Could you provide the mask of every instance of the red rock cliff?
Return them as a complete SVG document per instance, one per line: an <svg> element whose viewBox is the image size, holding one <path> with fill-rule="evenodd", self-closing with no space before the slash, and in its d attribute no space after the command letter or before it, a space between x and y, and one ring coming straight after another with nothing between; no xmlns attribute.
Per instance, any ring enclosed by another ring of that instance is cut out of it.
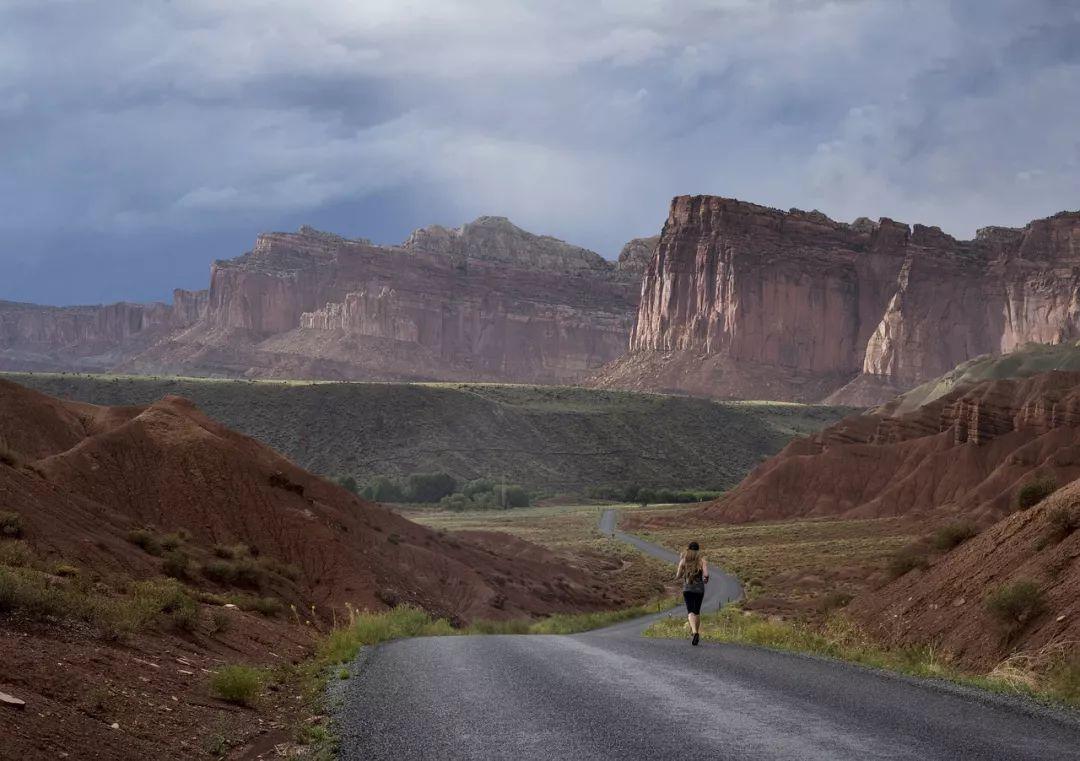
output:
<svg viewBox="0 0 1080 761"><path fill-rule="evenodd" d="M815 400L830 394L837 403L874 404L975 356L1011 350L1028 341L1057 342L1077 335L1080 246L1080 213L1063 213L1016 230L989 228L972 241L957 241L936 228L904 225L884 218L875 223L863 218L851 224L835 222L819 212L781 211L731 199L687 195L674 199L655 255L645 271L641 301L628 355L601 374L599 384L685 391L720 396Z"/></svg>
<svg viewBox="0 0 1080 761"><path fill-rule="evenodd" d="M587 250L521 230L502 218L484 217L457 230L434 227L414 232L402 247L376 246L365 240L350 240L304 227L299 233L260 234L253 251L237 259L214 262L206 304L195 327L160 343L126 363L125 368L146 372L197 372L248 376L401 379L476 379L533 382L566 382L575 380L622 355L628 342L639 289L635 275Z"/></svg>

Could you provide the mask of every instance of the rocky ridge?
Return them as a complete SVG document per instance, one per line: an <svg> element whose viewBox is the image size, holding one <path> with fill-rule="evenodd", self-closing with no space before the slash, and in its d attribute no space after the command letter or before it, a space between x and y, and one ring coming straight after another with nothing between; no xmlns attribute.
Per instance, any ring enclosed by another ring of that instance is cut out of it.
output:
<svg viewBox="0 0 1080 761"><path fill-rule="evenodd" d="M793 441L781 453L760 465L735 489L699 511L702 519L729 521L768 520L815 516L884 517L901 515L960 516L984 522L1000 518L1014 508L1017 491L1033 478L1049 478L1062 485L1080 477L1080 372L1052 371L1021 378L984 381L958 388L911 411L903 411L903 398L873 411L848 417L816 434Z"/></svg>
<svg viewBox="0 0 1080 761"><path fill-rule="evenodd" d="M1007 352L1028 342L1056 343L1077 337L1080 308L1080 213L1066 212L1016 228L984 228L973 241L958 241L935 227L903 224L887 218L840 223L816 211L782 211L732 199L708 196L675 197L654 257L645 271L641 300L628 354L595 378L600 385L669 390L728 397L814 400L830 395L830 402L863 406L878 403L980 354Z"/></svg>
<svg viewBox="0 0 1080 761"><path fill-rule="evenodd" d="M639 293L636 271L607 261L591 251L522 230L502 217L483 217L455 230L434 226L415 231L401 246L378 246L365 239L349 239L303 226L297 233L262 233L249 253L212 264L210 286L206 291L175 291L173 304L61 308L0 306L1 368L12 370L71 369L228 376L398 380L439 379L572 383L625 352Z"/></svg>

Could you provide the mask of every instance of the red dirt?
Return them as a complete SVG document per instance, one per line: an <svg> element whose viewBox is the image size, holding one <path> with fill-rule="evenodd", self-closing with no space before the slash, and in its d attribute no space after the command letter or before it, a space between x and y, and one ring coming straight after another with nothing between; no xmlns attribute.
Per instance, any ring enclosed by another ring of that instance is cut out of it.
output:
<svg viewBox="0 0 1080 761"><path fill-rule="evenodd" d="M108 642L88 627L61 623L40 624L0 613L0 689L28 702L25 711L0 707L4 728L0 759L53 758L182 758L207 757L215 733L236 744L230 758L255 757L290 739L285 725L305 710L295 695L269 694L255 713L209 698L205 673L228 661L270 665L307 657L316 632L345 615L346 605L377 610L407 601L458 622L610 608L620 598L612 582L540 547L502 535L449 536L418 525L304 471L270 449L211 420L184 399L171 396L147 407L109 408L59 401L0 379L0 509L21 515L25 539L40 560L77 566L79 577L119 589L129 580L159 576L163 561L127 540L131 529L147 527L158 534L186 531L183 550L197 565L212 561L214 544L246 544L260 560L295 566L298 575L267 573L257 593L294 605L298 612L268 618L234 609L223 612L236 620L227 633L213 633L206 604L195 632L157 631ZM184 583L208 593L243 592L209 580L194 569ZM177 655L192 665L176 664Z"/></svg>
<svg viewBox="0 0 1080 761"><path fill-rule="evenodd" d="M904 645L931 645L968 667L986 670L1014 651L1034 652L1049 645L1071 643L1071 652L1076 652L1080 631L1080 530L1063 537L1051 535L1051 516L1055 510L1069 509L1080 522L1080 481L1063 488L1032 509L1009 516L937 560L927 570L914 570L881 588L859 595L846 610L888 643ZM1007 632L983 607L987 593L1003 584L1026 580L1035 582L1045 595L1045 610L1012 632Z"/></svg>
<svg viewBox="0 0 1080 761"><path fill-rule="evenodd" d="M957 390L913 412L895 416L890 406L850 417L814 435L793 441L781 453L756 468L737 488L696 512L697 520L734 522L820 516L877 517L904 515L947 516L961 514L988 523L1010 511L1017 490L1033 476L1051 476L1061 485L1080 476L1080 372L1050 372L1024 379L987 381Z"/></svg>

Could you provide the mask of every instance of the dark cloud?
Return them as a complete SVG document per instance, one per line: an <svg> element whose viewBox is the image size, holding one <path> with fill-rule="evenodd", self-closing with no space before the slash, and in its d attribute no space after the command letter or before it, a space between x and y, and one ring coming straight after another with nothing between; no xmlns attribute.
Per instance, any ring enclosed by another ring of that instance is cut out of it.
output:
<svg viewBox="0 0 1080 761"><path fill-rule="evenodd" d="M658 230L672 194L710 191L775 205L820 209L839 218L883 215L935 224L962 236L987 223L1016 224L1077 204L1080 155L1073 127L1080 115L1080 13L1073 3L994 0L849 0L614 0L598 2L331 0L284 0L270 5L252 0L9 0L0 9L0 264L6 269L0 297L62 302L161 297L173 286L200 286L210 259L241 253L259 229L289 229L303 222L390 242L427 223L458 224L481 214L506 214L521 224L613 255L627 238Z"/></svg>

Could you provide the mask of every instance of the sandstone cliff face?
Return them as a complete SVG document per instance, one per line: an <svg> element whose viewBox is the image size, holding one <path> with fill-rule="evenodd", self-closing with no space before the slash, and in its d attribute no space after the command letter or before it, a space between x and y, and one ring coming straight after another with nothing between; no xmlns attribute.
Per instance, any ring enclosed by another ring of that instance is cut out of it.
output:
<svg viewBox="0 0 1080 761"><path fill-rule="evenodd" d="M637 277L589 251L521 230L502 218L485 217L456 230L433 227L414 232L402 247L378 246L304 228L297 233L260 234L252 251L236 259L213 263L209 293L184 311L200 315L192 328L155 345L124 364L125 369L143 372L176 372L277 377L498 380L533 382L572 382L624 353L637 303Z"/></svg>
<svg viewBox="0 0 1080 761"><path fill-rule="evenodd" d="M957 241L936 228L915 225L913 229L888 219L838 223L817 212L781 211L730 199L698 196L675 198L655 255L645 271L641 301L628 355L598 377L599 384L685 391L721 396L814 400L830 394L833 403L875 404L979 354L1006 352L1029 341L1058 342L1076 336L1080 280L1080 213L1063 213L1016 230L988 227L973 241Z"/></svg>
<svg viewBox="0 0 1080 761"><path fill-rule="evenodd" d="M120 303L101 306L52 307L0 301L0 361L6 369L19 370L86 369L104 369L113 365L122 357L125 350L133 350L164 334L172 323L172 310L168 305L159 303L142 304Z"/></svg>

